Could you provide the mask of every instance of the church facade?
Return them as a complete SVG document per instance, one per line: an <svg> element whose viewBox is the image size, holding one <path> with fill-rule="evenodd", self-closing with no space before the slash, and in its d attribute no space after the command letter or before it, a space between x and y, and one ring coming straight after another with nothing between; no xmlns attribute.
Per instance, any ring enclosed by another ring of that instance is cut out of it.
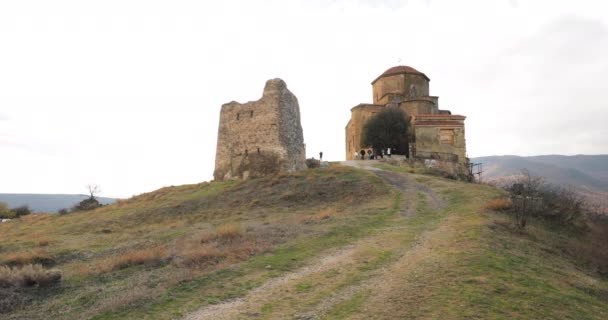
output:
<svg viewBox="0 0 608 320"><path fill-rule="evenodd" d="M430 79L423 73L409 66L396 66L385 71L372 82L373 103L363 103L351 108L351 118L345 128L345 138L346 160L353 160L357 151L371 149L361 145L361 133L365 124L374 114L391 107L403 110L407 115L410 123L408 132L409 150L396 150L393 154L409 155L410 159L419 160L424 160L428 159L453 164L464 169L468 164L466 153L465 126L465 116L452 114L449 110L439 109L439 97L430 95L429 90Z"/></svg>

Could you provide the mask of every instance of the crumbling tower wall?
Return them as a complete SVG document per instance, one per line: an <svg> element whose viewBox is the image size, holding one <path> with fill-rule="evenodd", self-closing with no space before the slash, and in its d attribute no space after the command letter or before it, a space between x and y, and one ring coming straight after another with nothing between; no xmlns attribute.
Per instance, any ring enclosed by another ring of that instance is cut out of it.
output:
<svg viewBox="0 0 608 320"><path fill-rule="evenodd" d="M234 101L224 104L221 109L217 144L214 176L215 180L243 179L285 172L290 172L306 168L305 159L305 148L298 101L295 95L288 90L285 82L280 79L267 80L262 99L242 104Z"/></svg>

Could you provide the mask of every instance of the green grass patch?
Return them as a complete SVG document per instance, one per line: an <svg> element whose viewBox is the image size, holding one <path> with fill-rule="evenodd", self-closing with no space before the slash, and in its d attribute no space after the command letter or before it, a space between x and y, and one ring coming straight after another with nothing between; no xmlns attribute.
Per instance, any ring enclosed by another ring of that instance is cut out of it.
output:
<svg viewBox="0 0 608 320"><path fill-rule="evenodd" d="M313 288L313 284L309 282L301 282L297 284L295 288L298 293L300 293L308 291L312 289Z"/></svg>
<svg viewBox="0 0 608 320"><path fill-rule="evenodd" d="M349 299L345 301L338 304L331 309L323 319L346 319L350 316L359 312L365 301L368 295L362 293L358 293Z"/></svg>

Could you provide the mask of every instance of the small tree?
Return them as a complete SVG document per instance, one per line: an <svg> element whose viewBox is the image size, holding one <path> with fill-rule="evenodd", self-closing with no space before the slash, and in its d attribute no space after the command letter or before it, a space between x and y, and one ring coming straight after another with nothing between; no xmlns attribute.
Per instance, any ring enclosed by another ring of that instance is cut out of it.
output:
<svg viewBox="0 0 608 320"><path fill-rule="evenodd" d="M543 177L533 176L527 169L523 169L521 177L513 185L511 189L513 201L515 205L515 215L516 225L520 228L524 229L531 214L541 209L542 198L540 197L541 191L545 183Z"/></svg>
<svg viewBox="0 0 608 320"><path fill-rule="evenodd" d="M83 200L77 205L73 207L74 212L75 211L82 211L91 210L102 206L96 198L96 194L97 195L101 192L101 188L98 185L94 184L90 184L86 186L86 187L90 196L89 198Z"/></svg>
<svg viewBox="0 0 608 320"><path fill-rule="evenodd" d="M87 189L91 199L95 199L97 195L101 193L101 189L98 185L94 184L90 184L86 186Z"/></svg>
<svg viewBox="0 0 608 320"><path fill-rule="evenodd" d="M407 154L409 152L408 143L408 135L409 120L406 113L400 109L395 107L387 107L382 111L377 113L367 121L363 127L361 138L362 147L371 147L377 150L390 148L402 150Z"/></svg>

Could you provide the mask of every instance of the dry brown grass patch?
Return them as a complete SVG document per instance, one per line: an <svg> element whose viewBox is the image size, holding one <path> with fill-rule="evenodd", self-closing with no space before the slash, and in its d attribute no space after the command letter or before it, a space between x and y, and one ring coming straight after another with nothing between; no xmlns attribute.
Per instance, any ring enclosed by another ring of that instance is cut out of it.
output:
<svg viewBox="0 0 608 320"><path fill-rule="evenodd" d="M42 265L36 264L30 264L25 266L15 267L0 266L0 288L17 287L50 286L58 283L61 279L61 272L57 270L46 270Z"/></svg>
<svg viewBox="0 0 608 320"><path fill-rule="evenodd" d="M118 256L109 258L100 263L102 273L126 268L137 265L158 266L168 261L170 257L168 256L167 251L164 247L152 247L154 248L149 248L134 250L130 251Z"/></svg>
<svg viewBox="0 0 608 320"><path fill-rule="evenodd" d="M218 241L223 243L232 242L241 238L244 236L243 232L238 224L225 224L212 231L209 232L203 235L200 240L201 243L207 243L215 241Z"/></svg>
<svg viewBox="0 0 608 320"><path fill-rule="evenodd" d="M501 198L499 199L493 199L486 202L484 206L484 209L488 210L497 211L502 211L507 210L511 208L513 204L511 200L506 198Z"/></svg>
<svg viewBox="0 0 608 320"><path fill-rule="evenodd" d="M199 241L189 241L176 246L175 261L178 266L193 267L202 268L226 262L234 262L244 260L265 249L265 246L259 245L255 235L250 234L242 229L238 224L231 223L223 225L201 236Z"/></svg>
<svg viewBox="0 0 608 320"><path fill-rule="evenodd" d="M178 265L189 267L193 267L207 265L213 265L217 264L226 258L226 254L220 250L215 246L211 244L199 244L197 245L191 245L187 247L179 253Z"/></svg>
<svg viewBox="0 0 608 320"><path fill-rule="evenodd" d="M10 253L6 255L1 259L3 264L10 266L24 266L30 264L40 264L46 266L53 266L56 262L55 258L42 249L38 249L33 251L27 252L20 252Z"/></svg>
<svg viewBox="0 0 608 320"><path fill-rule="evenodd" d="M44 240L39 240L37 245L40 247L45 247L49 245L50 243L50 241L46 239L42 239Z"/></svg>
<svg viewBox="0 0 608 320"><path fill-rule="evenodd" d="M339 214L337 209L334 207L330 208L326 208L311 216L303 217L300 222L307 223L314 223L330 219L335 217Z"/></svg>

